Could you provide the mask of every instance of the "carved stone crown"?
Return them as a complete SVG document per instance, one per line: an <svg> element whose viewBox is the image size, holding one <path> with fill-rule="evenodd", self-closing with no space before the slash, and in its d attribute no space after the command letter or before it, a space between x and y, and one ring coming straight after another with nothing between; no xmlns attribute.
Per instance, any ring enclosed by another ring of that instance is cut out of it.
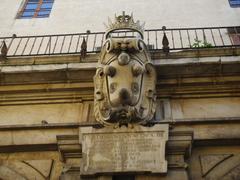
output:
<svg viewBox="0 0 240 180"><path fill-rule="evenodd" d="M115 14L115 22L112 22L110 18L108 20L108 25L105 24L105 25L107 29L106 34L106 39L110 33L117 30L121 30L128 29L133 30L139 32L142 37L143 37L144 29L145 22L141 25L139 20L135 22L134 21L132 13L130 17L130 15L125 15L125 11L123 11L122 15L116 16Z"/></svg>

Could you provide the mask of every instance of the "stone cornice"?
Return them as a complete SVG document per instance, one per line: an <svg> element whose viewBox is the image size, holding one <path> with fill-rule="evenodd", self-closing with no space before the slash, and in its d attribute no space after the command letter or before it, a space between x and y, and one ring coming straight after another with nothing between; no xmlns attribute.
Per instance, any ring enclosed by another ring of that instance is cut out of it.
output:
<svg viewBox="0 0 240 180"><path fill-rule="evenodd" d="M87 70L95 70L97 66L97 62L70 62L64 61L60 63L56 63L38 64L26 64L16 63L12 64L10 63L4 64L0 64L0 72L3 73L24 73L45 72L56 71ZM205 65L216 64L220 65L229 64L235 64L240 62L240 56L227 56L223 57L219 56L214 56L216 57L200 57L202 58L193 57L174 59L169 58L157 59L154 60L153 63L156 67L173 66L180 66L199 65Z"/></svg>
<svg viewBox="0 0 240 180"><path fill-rule="evenodd" d="M172 78L199 77L218 76L231 75L235 74L239 75L240 61L240 56L230 56L228 57L219 57L197 58L168 59L157 59L153 62L157 70L158 74L159 80ZM58 81L71 81L71 73L76 73L76 71L80 71L84 72L85 76L83 77L76 78L73 80L91 81L96 69L98 64L95 62L77 62L75 63L68 63L54 64L56 63L48 64L40 64L24 65L20 64L10 65L0 65L0 78L2 84L8 83L4 77L9 76L14 76L15 73L19 76L26 74L41 74L43 75L47 73L53 75L58 73ZM38 79L32 79L32 83L37 82ZM54 79L46 79L46 81L54 81ZM87 79L89 74L91 77ZM11 84L15 83L12 81ZM15 82L20 83L22 82Z"/></svg>
<svg viewBox="0 0 240 180"><path fill-rule="evenodd" d="M80 61L79 57L75 55L39 57L34 57L12 58L0 63L0 85L1 101L0 105L16 105L46 103L62 103L71 102L75 98L80 102L86 100L93 100L93 78L96 69L98 54L93 54ZM230 52L240 50L236 48L234 49L208 50L201 50L200 53L206 53L211 51L209 57L198 57L192 55L197 51L192 51L171 53L169 56L160 56L161 54L152 53L155 57L153 62L156 68L158 77L157 86L157 96L160 98L173 98L230 97L240 96L240 56L227 56ZM220 56L222 52L224 54L226 56ZM45 96L51 92L51 96ZM12 99L12 101L5 101L8 99ZM182 57L178 59L175 58L180 56ZM213 55L215 51L215 57Z"/></svg>
<svg viewBox="0 0 240 180"><path fill-rule="evenodd" d="M192 123L183 123L183 121L179 124L177 120L174 125L172 121L165 122L167 121L161 122L170 124L171 129L170 132L170 136L168 145L168 149L169 155L183 155L186 159L189 155L192 144L197 146L214 145L239 145L239 129L240 123L239 118L234 121L236 122L225 120L224 122L218 123L216 120L214 124L209 124L207 118L204 122L203 118L201 123L194 124L193 119ZM38 124L32 125L25 125L3 126L0 127L0 131L11 131L12 135L17 134L17 132L28 132L30 136L30 134L39 135L43 136L42 132L44 131L44 136L48 137L48 135L52 132L56 133L56 137L60 130L68 132L67 136L58 136L58 142L62 149L62 150L71 149L78 151L79 146L75 146L78 144L78 138L76 139L79 127L96 126L98 123L92 123L86 122L84 123L62 123L42 125ZM33 144L32 142L27 143L7 144L0 146L0 152L6 152L7 150L12 152L19 151L35 151L39 145L39 147L44 146L48 150L54 150L51 148L56 148L57 140L52 139L51 141L40 141ZM71 130L75 130L75 133L68 133L74 131ZM221 136L218 135L221 130ZM17 138L21 138L22 137L13 136ZM174 146L178 146L177 150ZM209 133L203 133L205 132L211 132ZM74 142L72 143L66 143L68 142ZM228 132L231 131L231 134ZM33 145L33 147L30 146Z"/></svg>
<svg viewBox="0 0 240 180"><path fill-rule="evenodd" d="M19 130L29 130L48 129L63 129L67 128L67 129L71 128L86 127L92 126L97 127L101 125L97 122L91 121L92 122L72 123L54 123L42 124L38 124L10 125L0 125L0 131L5 131L14 130L12 131ZM172 126L189 125L193 125L220 124L224 125L225 124L234 123L239 124L240 122L240 117L228 117L224 118L220 117L218 118L197 118L181 119L163 120L155 122L157 124L169 124Z"/></svg>
<svg viewBox="0 0 240 180"><path fill-rule="evenodd" d="M18 105L37 104L54 104L59 103L57 104L66 103L81 103L82 101L91 100L93 99L93 82L78 82L76 83L70 83L40 84L17 85L10 85L0 86L0 93L2 98L0 100L0 106Z"/></svg>

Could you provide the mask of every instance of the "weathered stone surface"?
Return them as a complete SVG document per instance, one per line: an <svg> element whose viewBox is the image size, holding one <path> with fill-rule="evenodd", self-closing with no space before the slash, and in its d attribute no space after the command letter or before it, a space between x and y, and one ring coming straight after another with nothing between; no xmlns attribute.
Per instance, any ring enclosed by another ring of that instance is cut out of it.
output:
<svg viewBox="0 0 240 180"><path fill-rule="evenodd" d="M140 172L163 173L167 173L167 163L165 159L165 144L168 139L168 125L156 125L153 127L148 127L136 126L132 128L121 127L117 129L110 128L95 129L91 127L86 127L80 128L80 140L82 144L82 154L83 156L81 168L81 175L85 176L90 175L110 173L127 172Z"/></svg>
<svg viewBox="0 0 240 180"><path fill-rule="evenodd" d="M232 154L216 154L218 155L212 154L214 155L203 155L199 156L201 167L203 177L204 176L208 173L216 166L232 156Z"/></svg>
<svg viewBox="0 0 240 180"><path fill-rule="evenodd" d="M205 98L183 99L175 99L171 101L173 119L177 119L204 118L210 118L231 117L239 117L240 115L240 108L239 104L240 102L240 98L238 97L229 97L231 98L226 97L222 98L223 97L219 98Z"/></svg>
<svg viewBox="0 0 240 180"><path fill-rule="evenodd" d="M9 180L24 180L29 179L40 180L44 180L49 179L54 180L58 179L62 171L63 164L59 161L59 156L57 152L51 151L52 152L48 151L49 152L35 152L13 153L1 153L0 160L0 179Z"/></svg>
<svg viewBox="0 0 240 180"><path fill-rule="evenodd" d="M190 162L190 171L191 179L201 179L212 180L219 179L230 180L235 180L239 179L240 175L239 167L240 163L240 150L239 145L235 146L222 146L216 145L218 146L213 146L209 147L209 146L195 148L193 151Z"/></svg>
<svg viewBox="0 0 240 180"><path fill-rule="evenodd" d="M126 123L134 124L138 123L145 124L153 119L156 106L156 91L155 87L156 81L156 72L148 52L147 46L143 40L143 30L139 23L135 23L132 16L126 15L124 11L121 16L116 17L114 23L109 24L109 28L106 33L106 40L102 48L95 76L94 77L94 111L95 119L104 125L109 125L128 124ZM114 33L120 30L130 30L134 33L138 34L131 37L126 35L121 37L114 37Z"/></svg>
<svg viewBox="0 0 240 180"><path fill-rule="evenodd" d="M1 106L0 108L1 120L0 125L14 125L19 124L23 125L36 124L41 124L44 122L48 124L53 123L60 123L79 122L81 117L80 115L81 113L82 104L80 103L66 103L62 104L58 103L60 104L36 104L33 106L32 104L26 105L5 106ZM51 98L50 100L47 101L51 101ZM43 102L46 103L48 102Z"/></svg>

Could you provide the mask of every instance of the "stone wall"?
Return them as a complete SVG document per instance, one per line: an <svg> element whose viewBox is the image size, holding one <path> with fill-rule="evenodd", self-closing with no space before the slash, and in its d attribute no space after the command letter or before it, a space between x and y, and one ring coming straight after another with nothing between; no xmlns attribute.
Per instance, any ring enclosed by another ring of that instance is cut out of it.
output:
<svg viewBox="0 0 240 180"><path fill-rule="evenodd" d="M81 61L78 56L54 57L14 58L1 61L0 90L0 178L5 180L20 179L59 179L80 179L80 165L82 161L82 142L79 135L81 127L100 127L93 117L93 85L92 78L95 72L96 60L96 55L89 55ZM179 52L176 56L185 57L180 59L172 58L160 58L161 56L154 55L154 63L158 73L157 94L157 110L154 123L163 124L169 124L169 139L166 145L166 159L168 163L168 173L159 175L141 174L136 175L135 180L149 180L164 179L168 180L183 179L239 179L239 147L240 127L239 68L239 56L221 56L221 65L218 57L189 57L189 52ZM111 179L111 175L97 177L102 180Z"/></svg>

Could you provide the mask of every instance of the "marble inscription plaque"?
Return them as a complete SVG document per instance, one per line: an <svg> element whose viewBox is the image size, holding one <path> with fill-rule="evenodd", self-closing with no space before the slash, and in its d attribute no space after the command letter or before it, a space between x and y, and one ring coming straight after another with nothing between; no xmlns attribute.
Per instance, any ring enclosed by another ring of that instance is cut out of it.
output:
<svg viewBox="0 0 240 180"><path fill-rule="evenodd" d="M140 172L163 173L167 172L167 163L165 159L165 145L168 138L168 125L156 125L153 127L146 127L138 126L131 129L122 127L118 129L106 128L99 129L89 128L80 128L80 138L82 145L82 149L83 157L81 167L81 175L91 175L108 173L131 172Z"/></svg>

